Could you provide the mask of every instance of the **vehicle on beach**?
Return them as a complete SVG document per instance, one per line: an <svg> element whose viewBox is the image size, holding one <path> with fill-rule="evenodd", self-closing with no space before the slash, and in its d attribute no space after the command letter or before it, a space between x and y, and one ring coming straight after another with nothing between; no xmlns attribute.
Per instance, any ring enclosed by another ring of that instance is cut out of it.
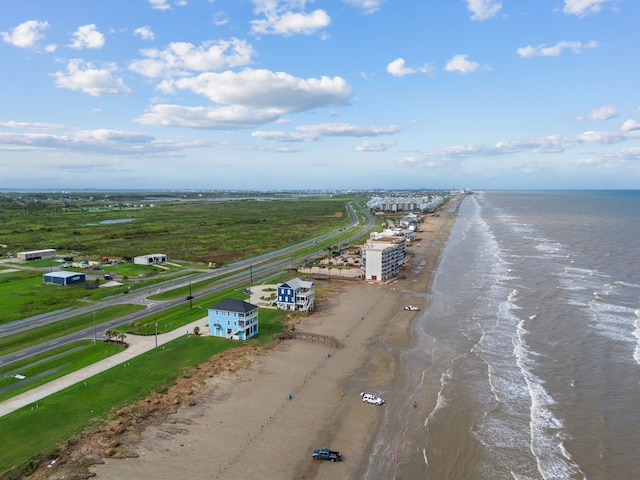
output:
<svg viewBox="0 0 640 480"><path fill-rule="evenodd" d="M381 405L385 403L385 401L381 398L376 395L363 392L360 394L363 402L377 405Z"/></svg>
<svg viewBox="0 0 640 480"><path fill-rule="evenodd" d="M327 448L317 449L312 452L313 459L318 460L328 460L332 462L342 461L342 455L337 451L332 450Z"/></svg>
<svg viewBox="0 0 640 480"><path fill-rule="evenodd" d="M410 305L406 306L403 308L408 311L417 311L419 310L418 307Z"/></svg>

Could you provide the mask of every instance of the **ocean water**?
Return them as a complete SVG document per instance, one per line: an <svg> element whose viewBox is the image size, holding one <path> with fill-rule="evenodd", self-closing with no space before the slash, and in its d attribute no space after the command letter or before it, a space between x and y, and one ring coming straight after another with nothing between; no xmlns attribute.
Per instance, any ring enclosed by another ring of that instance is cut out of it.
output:
<svg viewBox="0 0 640 480"><path fill-rule="evenodd" d="M554 479L625 480L640 479L640 191L610 191L552 192L481 192L464 198L436 273L429 306L416 323L414 347L398 352L402 365L397 386L384 393L388 400L382 426L367 465L367 478L488 480L503 479L523 480Z"/></svg>

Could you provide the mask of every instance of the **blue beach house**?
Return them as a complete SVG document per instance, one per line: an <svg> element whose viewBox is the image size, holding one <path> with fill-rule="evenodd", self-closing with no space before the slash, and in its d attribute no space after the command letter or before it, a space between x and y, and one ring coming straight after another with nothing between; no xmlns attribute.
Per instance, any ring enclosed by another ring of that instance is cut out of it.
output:
<svg viewBox="0 0 640 480"><path fill-rule="evenodd" d="M258 333L258 307L250 303L241 300L233 299L225 299L208 308L209 329L210 335L235 340L247 340Z"/></svg>
<svg viewBox="0 0 640 480"><path fill-rule="evenodd" d="M304 281L296 277L282 284L277 287L277 309L307 312L313 310L315 302L315 287L313 281Z"/></svg>

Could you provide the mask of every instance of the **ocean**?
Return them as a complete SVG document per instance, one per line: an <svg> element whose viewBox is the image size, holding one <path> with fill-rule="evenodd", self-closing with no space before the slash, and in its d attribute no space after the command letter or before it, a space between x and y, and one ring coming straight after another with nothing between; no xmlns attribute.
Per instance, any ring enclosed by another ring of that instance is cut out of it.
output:
<svg viewBox="0 0 640 480"><path fill-rule="evenodd" d="M387 392L387 407L366 468L368 479L540 480L547 479L631 480L640 478L640 191L540 191L532 192L479 192L465 197L438 266L428 308L420 314L415 326L415 344L398 353L402 364L396 386Z"/></svg>

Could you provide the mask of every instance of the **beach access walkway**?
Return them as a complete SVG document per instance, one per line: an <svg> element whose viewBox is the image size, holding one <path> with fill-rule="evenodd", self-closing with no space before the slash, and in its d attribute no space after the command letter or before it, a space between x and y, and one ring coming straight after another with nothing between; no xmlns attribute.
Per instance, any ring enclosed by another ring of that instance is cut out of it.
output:
<svg viewBox="0 0 640 480"><path fill-rule="evenodd" d="M63 389L88 379L93 376L130 360L135 357L156 348L156 335L143 336L128 334L126 338L128 347L123 351L112 356L52 381L11 398L0 403L0 417L8 414L28 405L35 403L44 398ZM204 317L196 321L169 332L157 335L157 345L160 346L176 339L184 335L192 335L195 327L199 326L203 335L208 334L208 329L202 329L203 322L208 317Z"/></svg>

